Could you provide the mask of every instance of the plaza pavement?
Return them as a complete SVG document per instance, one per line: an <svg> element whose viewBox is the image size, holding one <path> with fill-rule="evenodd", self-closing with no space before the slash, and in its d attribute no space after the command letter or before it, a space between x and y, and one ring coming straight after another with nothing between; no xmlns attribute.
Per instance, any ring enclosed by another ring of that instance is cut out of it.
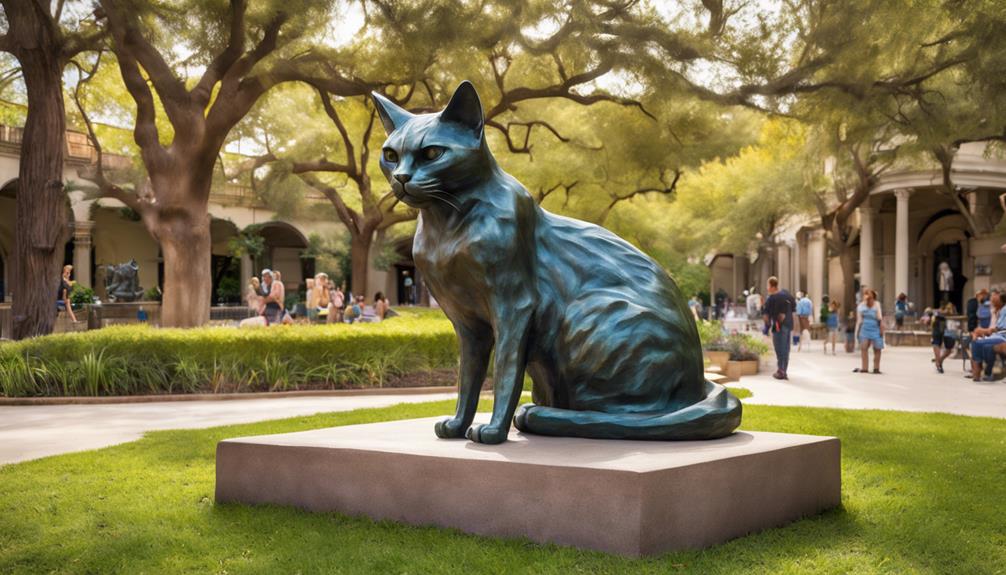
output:
<svg viewBox="0 0 1006 575"><path fill-rule="evenodd" d="M911 347L888 347L882 354L881 375L852 373L860 364L860 353L847 354L839 347L837 356L823 355L820 341L801 352L792 351L789 369L789 380L781 381L770 377L775 368L774 358L767 364L763 361L761 374L754 376L745 376L737 385L751 390L755 394L744 403L796 406L810 406L861 409L883 409L922 412L943 412L964 415L1006 418L1006 380L994 383L975 382L965 378L961 359L947 359L944 364L945 374L936 374L931 348Z"/></svg>
<svg viewBox="0 0 1006 575"><path fill-rule="evenodd" d="M200 428L370 407L382 407L407 402L420 402L454 399L454 393L435 394L247 399L230 401L198 401L87 405L24 406L0 406L0 465L62 453L99 448L139 439L146 431L169 429ZM779 381L770 377L774 363L755 376L745 376L737 385L750 389L755 394L744 403L778 405L939 412L976 416L1006 417L1006 383L975 383L965 378L961 360L946 360L946 374L937 374L930 360L931 349L925 348L892 347L885 350L881 367L884 375L856 374L850 370L859 365L858 354L846 354L840 348L837 356L823 355L819 342L813 342L810 349L792 354L789 381Z"/></svg>
<svg viewBox="0 0 1006 575"><path fill-rule="evenodd" d="M147 431L170 429L202 428L316 414L322 412L347 411L361 408L384 407L402 403L426 402L455 398L455 393L376 395L248 399L225 401L190 401L86 405L16 406L0 406L0 465L63 453L100 448L139 439Z"/></svg>

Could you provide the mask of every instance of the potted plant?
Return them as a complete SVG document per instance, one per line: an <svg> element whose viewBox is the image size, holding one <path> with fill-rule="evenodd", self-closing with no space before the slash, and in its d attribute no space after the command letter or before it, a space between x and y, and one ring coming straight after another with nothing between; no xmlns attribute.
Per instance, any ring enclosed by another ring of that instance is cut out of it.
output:
<svg viewBox="0 0 1006 575"><path fill-rule="evenodd" d="M698 321L697 326L704 357L708 360L711 365L724 369L729 358L729 348L721 326L720 322L716 321Z"/></svg>
<svg viewBox="0 0 1006 575"><path fill-rule="evenodd" d="M94 291L90 288L75 282L72 287L69 294L71 305L74 310L78 310L87 305L94 303Z"/></svg>
<svg viewBox="0 0 1006 575"><path fill-rule="evenodd" d="M744 375L753 375L758 373L761 355L768 351L768 345L747 334L735 334L727 337L727 343L729 358L724 369L724 376L733 381L737 381Z"/></svg>

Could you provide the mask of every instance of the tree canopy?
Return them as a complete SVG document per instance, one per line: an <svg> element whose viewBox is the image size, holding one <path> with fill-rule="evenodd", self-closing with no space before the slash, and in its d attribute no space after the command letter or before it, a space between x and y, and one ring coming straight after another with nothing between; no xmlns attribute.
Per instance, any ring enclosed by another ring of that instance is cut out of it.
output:
<svg viewBox="0 0 1006 575"><path fill-rule="evenodd" d="M385 137L366 94L373 89L417 113L440 109L461 79L472 80L482 96L489 142L503 167L516 176L545 208L610 226L699 288L695 265L712 250L751 252L765 247L787 219L797 215L820 220L833 255L846 255L858 232L853 214L881 173L900 165L937 165L948 175L953 154L962 143L980 140L1006 142L1006 3L1002 0L866 0L850 3L821 0L686 0L674 3L633 0L506 1L418 0L295 0L260 2L204 0L157 2L103 0L99 3L58 2L62 20L84 23L91 51L75 48L64 73L70 123L89 130L99 147L141 159L125 182L90 173L105 194L135 207L156 237L169 237L173 224L162 208L203 201L208 189L231 182L246 183L281 215L303 214L306 194L327 198L329 210L309 209L314 216L339 219L349 231L354 278L365 273L374 240L398 227L406 233L415 213L394 202L372 156ZM0 78L1 95L24 100L15 63ZM944 192L968 219L965 192L952 187L947 176ZM132 129L132 140L93 121L95 117ZM172 179L182 164L196 168L197 181ZM988 231L971 218L974 232Z"/></svg>

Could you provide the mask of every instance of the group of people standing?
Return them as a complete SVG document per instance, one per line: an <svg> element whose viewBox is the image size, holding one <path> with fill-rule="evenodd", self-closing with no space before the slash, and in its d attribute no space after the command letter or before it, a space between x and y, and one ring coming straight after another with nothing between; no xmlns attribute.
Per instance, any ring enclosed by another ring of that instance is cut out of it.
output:
<svg viewBox="0 0 1006 575"><path fill-rule="evenodd" d="M347 296L341 287L334 284L326 273L318 273L315 277L306 279L306 299L304 303L308 320L313 323L338 323L373 322L380 321L394 314L387 299L381 292L376 292L373 306L368 306L363 295L355 296L351 293ZM294 323L293 318L286 305L286 294L280 272L276 270L263 269L260 278L252 277L247 287L246 300L248 306L255 311L256 315L241 322L241 327Z"/></svg>
<svg viewBox="0 0 1006 575"><path fill-rule="evenodd" d="M253 276L249 282L246 297L247 306L256 312L256 316L242 321L240 326L265 325L276 325L293 323L292 317L286 308L285 299L285 287L283 283L281 274L278 270L274 271L267 268L262 270L261 279Z"/></svg>
<svg viewBox="0 0 1006 575"><path fill-rule="evenodd" d="M778 278L772 276L767 281L768 296L762 308L765 334L771 334L773 346L777 359L777 369L772 377L783 380L788 379L788 367L791 348L795 338L799 350L808 337L813 314L813 302L802 293L795 297L785 290L780 288ZM855 315L850 317L847 324L847 351L851 351L851 343L857 340L860 344L862 363L854 372L880 374L880 361L884 343L883 316L876 292L870 288L863 288L862 300L857 306ZM830 301L825 322L828 332L824 350L827 354L827 344L832 343L832 355L836 353L837 340L841 329L838 302ZM872 348L874 357L873 368L869 370L869 353ZM799 329L800 335L794 336L794 329Z"/></svg>

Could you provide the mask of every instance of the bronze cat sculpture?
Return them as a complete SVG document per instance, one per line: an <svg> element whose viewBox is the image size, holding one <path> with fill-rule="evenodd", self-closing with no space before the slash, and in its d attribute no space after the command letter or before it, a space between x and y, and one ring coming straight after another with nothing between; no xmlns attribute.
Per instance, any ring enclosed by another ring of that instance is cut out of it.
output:
<svg viewBox="0 0 1006 575"><path fill-rule="evenodd" d="M453 324L460 343L459 395L455 417L436 423L435 432L440 438L467 438L490 445L506 441L512 420L520 431L546 435L620 439L693 440L718 438L731 434L741 421L742 404L722 386L706 381L696 325L675 283L660 265L628 243L600 226L550 213L538 206L523 186L498 166L485 141L482 107L473 85L464 81L441 113L413 115L376 92L372 95L387 136L379 163L397 199L420 210L413 251L415 263L427 286ZM490 424L472 426L480 391L494 349L494 404ZM526 370L533 381L532 403L518 408Z"/></svg>

